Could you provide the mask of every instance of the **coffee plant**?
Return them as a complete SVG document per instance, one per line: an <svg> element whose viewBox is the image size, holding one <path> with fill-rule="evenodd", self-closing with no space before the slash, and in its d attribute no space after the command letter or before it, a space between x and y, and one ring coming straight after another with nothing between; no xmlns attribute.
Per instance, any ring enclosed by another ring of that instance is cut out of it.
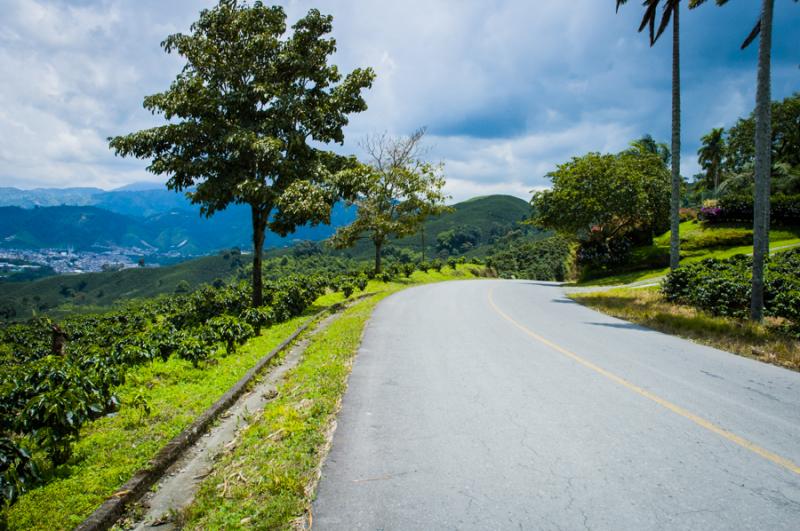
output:
<svg viewBox="0 0 800 531"><path fill-rule="evenodd" d="M27 452L18 446L9 437L0 437L0 507L14 502L20 494L36 484L40 479L37 467ZM0 528L4 524L0 519Z"/></svg>
<svg viewBox="0 0 800 531"><path fill-rule="evenodd" d="M662 292L667 300L696 307L715 315L743 318L748 315L750 303L752 258L744 255L738 255L727 259L707 259L697 263L681 267L669 273L662 284ZM795 249L771 255L767 262L765 273L765 311L766 315L785 320L787 330L800 338L800 250Z"/></svg>
<svg viewBox="0 0 800 531"><path fill-rule="evenodd" d="M309 275L291 275L265 283L265 306L254 308L249 306L251 287L247 284L205 286L192 293L169 295L147 301L131 302L121 309L106 314L69 317L57 324L45 318L35 318L26 323L0 326L0 497L0 506L14 502L19 495L40 479L30 450L46 457L54 467L69 462L73 445L87 422L117 410L121 406L113 391L125 381L126 372L137 366L175 356L200 367L223 348L228 355L264 328L303 314L328 289L353 291L357 287L363 290L367 283L367 276L347 274L313 274ZM141 408L142 404L135 401L127 406Z"/></svg>

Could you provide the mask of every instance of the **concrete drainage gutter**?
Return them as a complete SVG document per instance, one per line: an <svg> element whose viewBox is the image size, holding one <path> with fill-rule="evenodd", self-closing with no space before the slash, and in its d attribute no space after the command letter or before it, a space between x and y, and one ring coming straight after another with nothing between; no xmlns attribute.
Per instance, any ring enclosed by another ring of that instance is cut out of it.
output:
<svg viewBox="0 0 800 531"><path fill-rule="evenodd" d="M344 307L345 303L353 302L373 294L365 294L348 301L337 303L316 313L297 329L288 338L262 358L231 388L220 398L200 415L194 422L164 446L148 464L137 473L78 526L74 531L104 531L111 528L124 513L127 507L137 502L162 476L167 469L172 465L204 434L215 419L233 405L244 393L255 377L271 362L273 358L287 348L303 332L324 313L337 311Z"/></svg>

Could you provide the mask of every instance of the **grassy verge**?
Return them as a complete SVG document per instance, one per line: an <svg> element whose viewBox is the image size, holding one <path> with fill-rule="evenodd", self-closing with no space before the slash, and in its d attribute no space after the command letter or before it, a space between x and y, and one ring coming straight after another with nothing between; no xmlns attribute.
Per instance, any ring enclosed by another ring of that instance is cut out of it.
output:
<svg viewBox="0 0 800 531"><path fill-rule="evenodd" d="M203 482L193 504L185 511L183 525L187 529L289 529L306 514L311 502L318 471L326 450L328 438L366 322L376 304L385 297L408 285L471 276L467 268L460 268L459 273L448 272L424 274L417 272L411 278L398 283L373 285L367 291L377 291L375 296L358 303L348 309L322 333L312 340L300 364L289 373L279 389L277 396L241 435L235 449L220 460L212 473Z"/></svg>
<svg viewBox="0 0 800 531"><path fill-rule="evenodd" d="M238 349L236 353L226 357L223 349L208 363L196 368L189 362L176 358L165 361L159 360L128 372L125 384L115 391L123 404L118 413L87 424L74 448L74 455L67 464L46 472L46 484L25 494L6 512L10 529L43 530L64 530L74 528L152 458L162 446L190 424L201 413L221 396L264 355L278 345L304 322L309 315L344 299L342 293L329 293L316 301L306 315L269 328ZM410 278L387 284L371 281L365 291L387 293L412 284L471 277L470 266L459 266L459 272L446 268L441 272L422 273L417 271Z"/></svg>
<svg viewBox="0 0 800 531"><path fill-rule="evenodd" d="M723 317L713 316L705 312L691 307L670 303L663 298L657 288L641 289L623 289L589 293L575 293L567 295L580 303L613 316L744 356L794 369L800 371L800 342L783 334L767 321L763 324Z"/></svg>

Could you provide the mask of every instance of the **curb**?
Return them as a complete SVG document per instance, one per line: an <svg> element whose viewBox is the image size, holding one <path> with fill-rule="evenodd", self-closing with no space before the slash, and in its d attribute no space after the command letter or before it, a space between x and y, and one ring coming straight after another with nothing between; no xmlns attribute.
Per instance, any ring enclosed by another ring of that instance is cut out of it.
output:
<svg viewBox="0 0 800 531"><path fill-rule="evenodd" d="M285 349L319 317L325 313L338 311L347 304L375 294L369 293L330 306L317 312L298 328L284 341L263 357L234 384L228 391L206 410L189 426L167 443L153 458L116 492L107 499L73 531L104 531L110 529L124 513L126 507L136 502L162 477L163 473L179 459L183 453L199 439L218 416L229 408L244 393L251 382L268 364L274 357Z"/></svg>

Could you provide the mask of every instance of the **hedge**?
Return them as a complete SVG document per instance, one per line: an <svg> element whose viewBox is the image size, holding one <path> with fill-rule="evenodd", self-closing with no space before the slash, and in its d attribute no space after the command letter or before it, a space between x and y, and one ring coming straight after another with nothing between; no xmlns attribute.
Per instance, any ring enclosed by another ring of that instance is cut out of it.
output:
<svg viewBox="0 0 800 531"><path fill-rule="evenodd" d="M742 222L753 222L753 197L745 195L722 196L719 200L716 207L705 207L701 210L700 217L705 221L709 223ZM770 204L770 222L776 224L795 225L800 224L800 195L792 195L776 194L771 197Z"/></svg>

